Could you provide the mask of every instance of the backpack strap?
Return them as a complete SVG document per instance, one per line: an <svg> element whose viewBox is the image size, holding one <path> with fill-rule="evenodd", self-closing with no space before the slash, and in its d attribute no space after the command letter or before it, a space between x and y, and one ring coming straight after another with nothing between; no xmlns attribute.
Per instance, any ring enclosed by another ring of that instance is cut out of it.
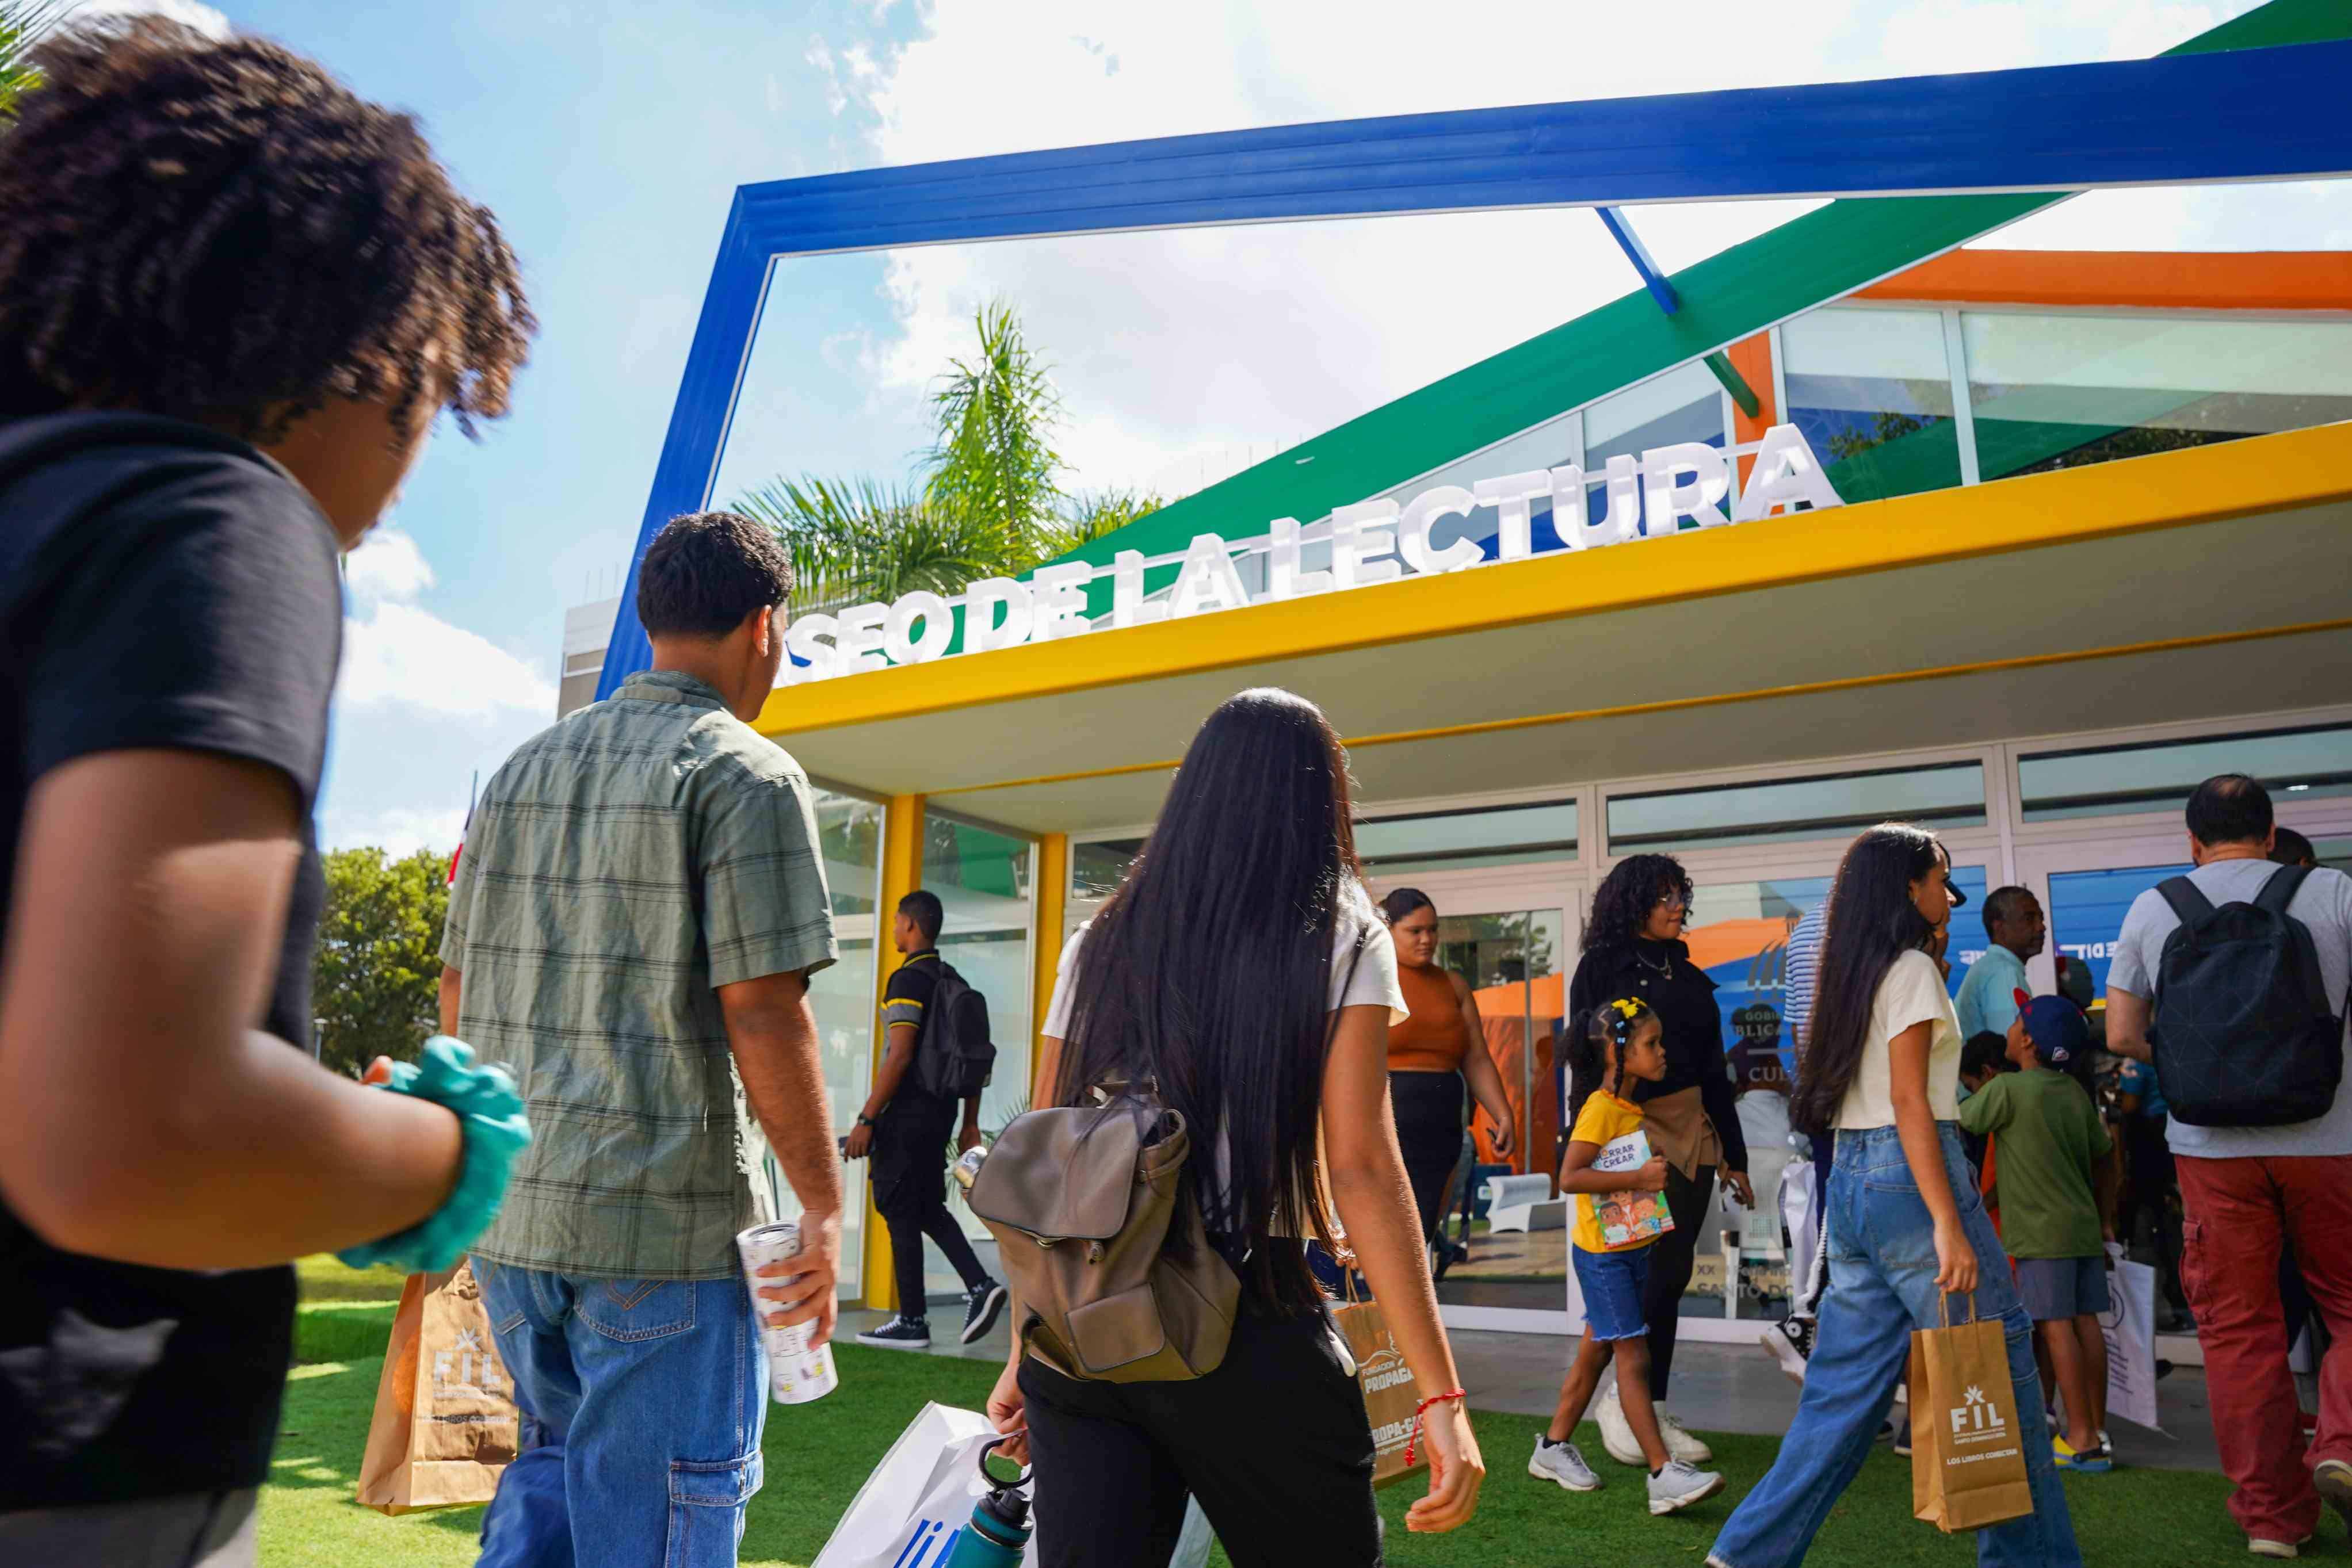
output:
<svg viewBox="0 0 2352 1568"><path fill-rule="evenodd" d="M2171 877L2158 884L2158 890L2174 912L2181 926L2185 927L2213 914L2215 908L2188 875Z"/></svg>
<svg viewBox="0 0 2352 1568"><path fill-rule="evenodd" d="M2289 915L2288 906L2307 878L2311 867L2285 865L2273 873L2258 894L2253 906L2284 921L2297 952L2306 1007L2314 1016L2338 1017L2320 975L2315 942L2306 925Z"/></svg>
<svg viewBox="0 0 2352 1568"><path fill-rule="evenodd" d="M2275 915L2285 916L2289 904L2307 877L2310 868L2298 865L2280 867L2267 881L2253 902L2256 908Z"/></svg>

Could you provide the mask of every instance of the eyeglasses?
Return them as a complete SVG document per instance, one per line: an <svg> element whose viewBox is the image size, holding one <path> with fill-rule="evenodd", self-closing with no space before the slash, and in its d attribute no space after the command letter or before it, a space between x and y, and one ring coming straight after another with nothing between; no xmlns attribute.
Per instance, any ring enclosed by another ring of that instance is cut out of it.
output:
<svg viewBox="0 0 2352 1568"><path fill-rule="evenodd" d="M1655 908L1677 915L1686 914L1689 906L1687 902L1677 894L1671 893L1662 895L1656 902Z"/></svg>

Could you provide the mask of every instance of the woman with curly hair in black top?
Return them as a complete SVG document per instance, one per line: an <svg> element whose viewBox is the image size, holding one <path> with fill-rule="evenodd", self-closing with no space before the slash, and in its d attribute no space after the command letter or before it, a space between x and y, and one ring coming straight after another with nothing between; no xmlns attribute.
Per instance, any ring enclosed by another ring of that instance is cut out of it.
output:
<svg viewBox="0 0 2352 1568"><path fill-rule="evenodd" d="M1693 961L1682 936L1693 897L1693 883L1678 862L1664 854L1639 854L1619 862L1596 890L1586 928L1582 955L1570 982L1566 1010L1573 1020L1619 997L1640 998L1659 1014L1664 1029L1667 1071L1663 1080L1637 1084L1633 1098L1643 1108L1645 1131L1669 1165L1666 1196L1675 1228L1654 1246L1643 1301L1650 1351L1650 1390L1672 1458L1696 1466L1713 1456L1664 1409L1680 1309L1718 1173L1744 1204L1754 1202L1747 1176L1747 1151L1734 1103L1713 980ZM1622 1464L1644 1463L1613 1390L1595 1409L1606 1448ZM1574 1099L1592 1086L1571 1085Z"/></svg>
<svg viewBox="0 0 2352 1568"><path fill-rule="evenodd" d="M310 963L324 888L312 828L342 622L338 562L387 507L443 409L465 424L501 414L533 329L513 257L489 213L460 196L411 120L360 99L314 64L274 45L148 19L58 31L32 54L40 77L0 139L0 1103L25 1108L0 1143L0 1359L18 1373L0 1380L0 1563L251 1562L256 1488L267 1475L291 1343L297 1258L341 1248L419 1270L450 1266L501 1194L520 1108L502 1073L474 1069L446 1046L388 1092L323 1070L311 1058Z"/></svg>

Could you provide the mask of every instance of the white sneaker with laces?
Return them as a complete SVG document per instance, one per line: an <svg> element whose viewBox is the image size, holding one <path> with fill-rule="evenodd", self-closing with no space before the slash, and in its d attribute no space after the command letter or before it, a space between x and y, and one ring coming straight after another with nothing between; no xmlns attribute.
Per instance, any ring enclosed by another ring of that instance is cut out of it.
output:
<svg viewBox="0 0 2352 1568"><path fill-rule="evenodd" d="M1759 1341L1767 1354L1772 1356L1787 1376L1801 1385L1804 1382L1814 1333L1813 1325L1793 1316L1765 1328Z"/></svg>
<svg viewBox="0 0 2352 1568"><path fill-rule="evenodd" d="M1713 1460L1712 1450L1705 1442L1687 1431L1675 1417L1662 1408L1655 1411L1662 1437L1673 1460L1692 1466L1703 1465Z"/></svg>
<svg viewBox="0 0 2352 1568"><path fill-rule="evenodd" d="M1674 1460L1647 1481L1648 1508L1652 1516L1673 1513L1717 1494L1726 1484L1722 1474L1701 1471L1683 1461Z"/></svg>
<svg viewBox="0 0 2352 1568"><path fill-rule="evenodd" d="M1647 1469L1647 1458L1631 1429L1622 1410L1617 1389L1612 1382L1611 1388L1594 1406L1593 1415L1601 1435L1604 1449L1612 1458L1623 1465Z"/></svg>
<svg viewBox="0 0 2352 1568"><path fill-rule="evenodd" d="M1529 1474L1540 1479L1549 1479L1571 1491L1587 1492L1599 1490L1602 1483L1587 1464L1577 1446L1571 1440L1553 1444L1539 1435L1528 1465Z"/></svg>

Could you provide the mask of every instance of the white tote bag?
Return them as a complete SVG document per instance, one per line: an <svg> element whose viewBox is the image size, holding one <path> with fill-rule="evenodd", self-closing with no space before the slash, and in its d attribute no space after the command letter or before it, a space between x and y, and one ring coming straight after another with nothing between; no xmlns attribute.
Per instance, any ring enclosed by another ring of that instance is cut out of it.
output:
<svg viewBox="0 0 2352 1568"><path fill-rule="evenodd" d="M948 1556L958 1532L967 1525L974 1505L988 1490L978 1468L978 1451L996 1432L982 1413L930 1404L919 1414L863 1486L811 1568L934 1568ZM1034 1568L1038 1559L1034 1536L1023 1557L1026 1568Z"/></svg>
<svg viewBox="0 0 2352 1568"><path fill-rule="evenodd" d="M2101 1319L2108 1356L2107 1406L2110 1414L2159 1432L2154 1347L2154 1304L2157 1284L2154 1267L2124 1260L2120 1246L2108 1245L2110 1309Z"/></svg>

